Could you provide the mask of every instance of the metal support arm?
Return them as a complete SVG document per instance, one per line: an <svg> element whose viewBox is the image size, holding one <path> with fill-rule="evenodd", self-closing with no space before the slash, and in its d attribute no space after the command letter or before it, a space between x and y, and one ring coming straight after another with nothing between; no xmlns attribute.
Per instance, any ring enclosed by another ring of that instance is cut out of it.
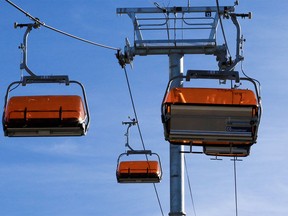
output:
<svg viewBox="0 0 288 216"><path fill-rule="evenodd" d="M35 29L40 27L40 24L36 22L34 23L26 24L22 24L14 23L14 28L21 27L19 28L27 27L26 31L25 31L23 39L23 43L21 44L19 48L22 49L23 53L23 60L21 64L20 65L20 69L22 69L26 70L27 73L32 76L36 76L29 68L27 64L27 56L28 48L27 50L28 44L28 38L29 34L33 28Z"/></svg>
<svg viewBox="0 0 288 216"><path fill-rule="evenodd" d="M228 71L232 71L238 63L244 59L244 58L240 53L241 47L243 43L242 35L241 31L241 27L237 19L237 17L246 18L247 16L250 20L252 18L252 14L251 13L245 14L241 14L231 13L230 16L232 21L235 26L237 31L236 38L236 55L235 59L230 66L225 69Z"/></svg>

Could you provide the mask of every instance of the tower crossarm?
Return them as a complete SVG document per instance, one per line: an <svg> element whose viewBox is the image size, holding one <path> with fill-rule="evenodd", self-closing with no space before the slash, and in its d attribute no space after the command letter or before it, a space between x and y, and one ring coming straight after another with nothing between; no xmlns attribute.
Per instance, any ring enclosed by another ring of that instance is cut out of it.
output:
<svg viewBox="0 0 288 216"><path fill-rule="evenodd" d="M132 55L158 55L175 53L188 54L215 54L217 51L216 35L219 17L234 12L234 6L208 7L172 7L162 8L158 6L157 7L137 8L117 8L117 15L127 14L130 18L133 24L134 30L134 45L131 49Z"/></svg>

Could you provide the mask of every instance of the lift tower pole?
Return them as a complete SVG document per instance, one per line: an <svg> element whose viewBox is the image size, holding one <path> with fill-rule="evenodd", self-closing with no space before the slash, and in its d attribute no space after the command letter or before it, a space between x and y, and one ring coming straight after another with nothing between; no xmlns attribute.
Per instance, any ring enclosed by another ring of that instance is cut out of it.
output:
<svg viewBox="0 0 288 216"><path fill-rule="evenodd" d="M126 38L126 45L123 52L119 50L117 57L122 68L127 64L132 64L133 60L136 55L142 56L153 55L169 55L169 77L170 79L183 74L183 59L185 54L196 54L215 55L218 62L220 76L223 71L232 71L238 62L242 60L239 49L241 42L241 30L238 22L236 16L246 17L246 14L233 14L235 6L225 6L217 7L213 6L197 7L161 7L155 3L155 7L139 8L117 8L117 15L127 14L131 19L134 29L134 36L133 47ZM184 158L183 154L184 146L174 144L170 143L170 211L169 216L185 216L184 185ZM216 39L217 28L220 16L230 17L233 23L236 27L237 34L236 55L234 60L227 56L227 47L224 45L218 45ZM182 87L182 79L175 79L170 88L178 87Z"/></svg>
<svg viewBox="0 0 288 216"><path fill-rule="evenodd" d="M184 146L170 144L170 211L169 216L182 216L187 215L184 213L185 209L185 204L184 195L185 194L184 187L184 154L179 153L184 151ZM169 54L169 80L180 75L183 75L183 58L184 58L182 54L174 54ZM173 83L171 84L171 88L182 87L182 81L179 77L179 79L175 79Z"/></svg>

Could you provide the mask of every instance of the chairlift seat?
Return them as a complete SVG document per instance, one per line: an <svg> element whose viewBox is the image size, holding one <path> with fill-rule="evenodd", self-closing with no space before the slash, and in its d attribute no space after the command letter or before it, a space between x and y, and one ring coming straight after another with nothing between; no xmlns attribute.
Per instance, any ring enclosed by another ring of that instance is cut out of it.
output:
<svg viewBox="0 0 288 216"><path fill-rule="evenodd" d="M48 95L42 96L15 96L10 98L5 108L3 119L4 130L5 136L76 136L84 135L86 131L85 122L87 117L81 97L76 95Z"/></svg>
<svg viewBox="0 0 288 216"><path fill-rule="evenodd" d="M201 146L210 145L250 145L256 142L256 134L258 123L258 106L256 97L253 91L245 89L231 89L209 88L173 88L166 96L162 109L162 119L164 126L165 139L174 144L181 144Z"/></svg>
<svg viewBox="0 0 288 216"><path fill-rule="evenodd" d="M158 162L159 161L150 161L144 160L146 161L123 161L119 163L116 174L117 178L118 183L156 183L160 182L161 178L161 168Z"/></svg>

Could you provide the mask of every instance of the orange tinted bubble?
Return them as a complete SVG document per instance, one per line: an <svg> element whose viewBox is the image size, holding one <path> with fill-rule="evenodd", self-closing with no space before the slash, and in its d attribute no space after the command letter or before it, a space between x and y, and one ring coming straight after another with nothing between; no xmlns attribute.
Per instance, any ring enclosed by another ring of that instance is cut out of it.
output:
<svg viewBox="0 0 288 216"><path fill-rule="evenodd" d="M215 104L219 105L223 104L230 105L257 105L257 101L254 92L250 90L236 89L228 89L206 88L172 88L166 98L164 103L179 103L202 104Z"/></svg>
<svg viewBox="0 0 288 216"><path fill-rule="evenodd" d="M120 174L128 173L133 174L139 174L144 173L142 174L148 173L158 175L160 174L160 169L159 165L157 161L124 161L120 163L119 168L118 170Z"/></svg>
<svg viewBox="0 0 288 216"><path fill-rule="evenodd" d="M28 120L39 119L55 119L60 117L62 119L76 119L80 122L84 121L86 117L85 111L81 97L73 95L67 96L19 96L10 98L6 108L5 115L5 120L8 122L14 119L24 119Z"/></svg>

